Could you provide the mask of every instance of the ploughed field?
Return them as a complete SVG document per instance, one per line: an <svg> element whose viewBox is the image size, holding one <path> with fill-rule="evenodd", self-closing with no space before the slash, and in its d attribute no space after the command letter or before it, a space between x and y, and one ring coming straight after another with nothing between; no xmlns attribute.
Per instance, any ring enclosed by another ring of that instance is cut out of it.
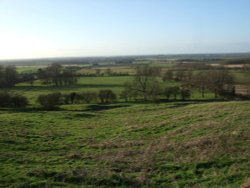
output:
<svg viewBox="0 0 250 188"><path fill-rule="evenodd" d="M237 102L192 102L173 102L154 104L143 104L119 103L106 105L94 104L66 105L55 111L44 111L33 106L25 109L0 108L0 160L1 164L0 173L0 187L143 187L246 187L250 185L250 102L245 101Z"/></svg>

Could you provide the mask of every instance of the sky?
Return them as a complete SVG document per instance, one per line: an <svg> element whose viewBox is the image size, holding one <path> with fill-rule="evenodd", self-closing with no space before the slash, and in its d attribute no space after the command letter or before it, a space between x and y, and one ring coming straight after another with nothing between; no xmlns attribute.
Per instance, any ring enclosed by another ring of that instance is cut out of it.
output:
<svg viewBox="0 0 250 188"><path fill-rule="evenodd" d="M210 53L250 52L250 0L0 0L0 59L19 59L53 57L74 57L97 56L142 55L165 54Z"/></svg>

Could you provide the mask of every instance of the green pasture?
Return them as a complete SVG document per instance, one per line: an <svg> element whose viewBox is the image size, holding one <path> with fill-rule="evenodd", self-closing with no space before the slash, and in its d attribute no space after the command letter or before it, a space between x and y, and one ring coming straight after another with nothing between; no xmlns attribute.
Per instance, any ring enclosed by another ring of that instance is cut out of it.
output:
<svg viewBox="0 0 250 188"><path fill-rule="evenodd" d="M250 70L244 70L246 71L238 70L233 70L231 71L234 76L235 76L235 80L237 84L243 84L250 85Z"/></svg>
<svg viewBox="0 0 250 188"><path fill-rule="evenodd" d="M55 111L44 111L37 108L17 109L0 108L0 159L1 163L0 174L0 187L13 187L17 188L26 187L164 187L226 187L230 188L238 187L249 180L250 174L250 102L172 102L156 104L143 104L121 103L106 105L66 105Z"/></svg>
<svg viewBox="0 0 250 188"><path fill-rule="evenodd" d="M97 92L101 89L112 89L118 96L124 88L124 83L128 81L130 81L134 78L131 76L112 76L108 77L104 76L106 77L79 77L78 82L76 85L71 86L67 86L57 87L53 85L46 85L42 84L40 80L36 81L32 86L30 83L20 83L11 89L11 92L26 95L32 104L35 104L37 97L41 94L45 94L53 92L58 92L65 93L76 92L97 91ZM162 88L170 87L172 86L179 85L180 83L173 81L162 82L160 79ZM201 95L199 90L192 90L191 97L191 99L202 99ZM205 100L208 99L212 99L215 97L214 96L211 92L207 91L205 95Z"/></svg>
<svg viewBox="0 0 250 188"><path fill-rule="evenodd" d="M70 86L57 87L53 85L46 85L42 84L40 80L37 81L32 85L28 83L22 83L18 84L10 90L12 91L10 92L18 93L22 94L26 96L30 99L31 103L35 103L35 101L38 95L43 94L54 92L60 92L64 93L77 92L94 91L98 91L101 89L112 89L115 93L119 94L123 88L123 84L127 81L131 80L132 78L133 77L125 76L121 76L119 77L81 77L78 79L78 83L76 85Z"/></svg>

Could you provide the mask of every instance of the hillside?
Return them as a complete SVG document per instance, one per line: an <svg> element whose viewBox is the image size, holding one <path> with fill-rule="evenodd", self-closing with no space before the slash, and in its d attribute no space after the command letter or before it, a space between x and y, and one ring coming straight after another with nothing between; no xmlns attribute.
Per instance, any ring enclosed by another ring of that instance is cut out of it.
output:
<svg viewBox="0 0 250 188"><path fill-rule="evenodd" d="M1 163L0 174L0 186L5 187L83 187L148 187L246 187L250 185L250 102L214 102L206 103L178 102L150 104L131 104L121 103L109 105L72 105L63 106L57 111L44 111L32 108L28 108L24 110L10 109L0 109L0 159Z"/></svg>

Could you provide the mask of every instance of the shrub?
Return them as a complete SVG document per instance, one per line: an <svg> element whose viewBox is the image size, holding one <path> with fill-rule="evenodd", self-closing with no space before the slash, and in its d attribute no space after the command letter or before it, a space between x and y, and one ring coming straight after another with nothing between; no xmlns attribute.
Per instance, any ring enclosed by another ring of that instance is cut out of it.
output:
<svg viewBox="0 0 250 188"><path fill-rule="evenodd" d="M8 92L2 91L4 92L0 92L0 105L1 107L5 107L10 106L11 102L11 96Z"/></svg>
<svg viewBox="0 0 250 188"><path fill-rule="evenodd" d="M172 70L167 70L163 76L163 81L165 81L172 80L174 78L174 74Z"/></svg>
<svg viewBox="0 0 250 188"><path fill-rule="evenodd" d="M76 92L72 92L71 94L70 92L70 100L72 104L75 103L76 97L77 97L77 93Z"/></svg>
<svg viewBox="0 0 250 188"><path fill-rule="evenodd" d="M39 95L37 99L37 101L43 108L48 110L52 110L59 106L60 105L61 93L59 92L55 93L53 93L45 95Z"/></svg>
<svg viewBox="0 0 250 188"><path fill-rule="evenodd" d="M5 92L0 92L0 107L26 107L28 104L28 99L24 96L18 94L13 96L7 92L3 91Z"/></svg>
<svg viewBox="0 0 250 188"><path fill-rule="evenodd" d="M109 89L104 89L106 90L100 90L99 93L99 98L102 104L103 103L107 103L114 102L116 99L116 95L113 91Z"/></svg>
<svg viewBox="0 0 250 188"><path fill-rule="evenodd" d="M97 100L97 93L95 92L84 92L80 94L82 100L86 103L96 102Z"/></svg>
<svg viewBox="0 0 250 188"><path fill-rule="evenodd" d="M126 89L124 89L120 94L120 98L125 100L125 102L128 102L130 97L130 91Z"/></svg>
<svg viewBox="0 0 250 188"><path fill-rule="evenodd" d="M28 101L27 97L20 95L14 95L11 99L12 102L11 102L14 107L26 107L28 105Z"/></svg>
<svg viewBox="0 0 250 188"><path fill-rule="evenodd" d="M65 104L69 104L72 103L70 104L78 103L76 104L85 103L93 103L97 101L98 97L97 93L95 92L83 92L79 93L75 92L71 92L73 93L67 94L62 95L63 99L63 103Z"/></svg>
<svg viewBox="0 0 250 188"><path fill-rule="evenodd" d="M180 94L181 92L181 96L182 100L185 100L190 98L191 96L191 91L188 89L185 88L181 89L181 90Z"/></svg>
<svg viewBox="0 0 250 188"><path fill-rule="evenodd" d="M174 87L169 87L165 88L164 93L167 99L170 99L171 97L172 95L173 97L176 101L178 94L179 96L180 90L181 89L177 86L172 86Z"/></svg>
<svg viewBox="0 0 250 188"><path fill-rule="evenodd" d="M70 104L71 103L70 94L64 94L63 96L62 94L63 100L64 98L63 103L66 104Z"/></svg>

